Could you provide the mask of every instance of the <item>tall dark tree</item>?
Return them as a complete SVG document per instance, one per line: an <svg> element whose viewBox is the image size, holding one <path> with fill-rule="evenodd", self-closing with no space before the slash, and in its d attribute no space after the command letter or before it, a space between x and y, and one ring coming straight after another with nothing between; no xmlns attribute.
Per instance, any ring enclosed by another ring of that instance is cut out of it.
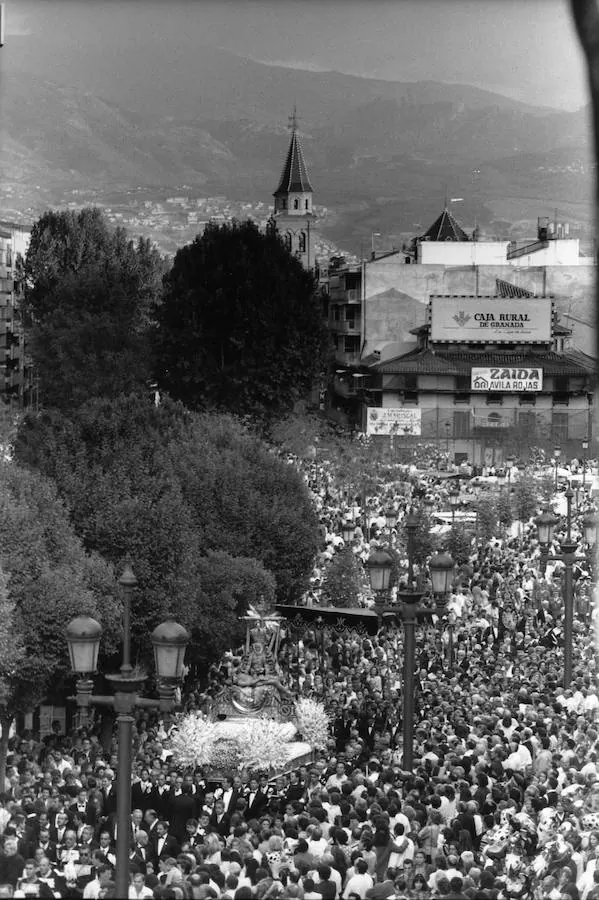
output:
<svg viewBox="0 0 599 900"><path fill-rule="evenodd" d="M37 370L41 404L65 410L75 408L94 396L114 397L150 383L152 374L149 337L150 309L159 298L165 263L147 240L130 241L123 228L111 229L100 210L87 208L79 212L46 212L34 225L24 265L25 287L22 306L29 350Z"/></svg>
<svg viewBox="0 0 599 900"><path fill-rule="evenodd" d="M276 415L286 411L311 388L314 378L323 370L327 337L316 295L315 279L288 250L272 225L262 234L251 221L222 226L208 226L203 234L177 252L172 269L165 279L163 302L156 307L155 352L157 382L172 396L194 409L219 409L241 414Z"/></svg>
<svg viewBox="0 0 599 900"><path fill-rule="evenodd" d="M146 652L148 630L170 611L192 630L198 657L204 662L229 645L239 616L261 594L292 603L306 588L318 542L317 522L305 484L296 470L268 452L265 445L228 416L192 413L167 397L157 408L147 397L134 395L113 401L92 400L67 417L54 409L23 419L15 447L16 459L54 479L70 511L74 527L88 549L96 551L118 568L130 556L139 584L134 607L133 633L136 647Z"/></svg>

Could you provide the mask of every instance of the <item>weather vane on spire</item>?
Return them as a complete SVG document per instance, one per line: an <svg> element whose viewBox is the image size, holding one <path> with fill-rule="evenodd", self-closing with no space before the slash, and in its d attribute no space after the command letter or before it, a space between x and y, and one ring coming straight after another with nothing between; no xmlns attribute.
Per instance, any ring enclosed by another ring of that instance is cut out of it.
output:
<svg viewBox="0 0 599 900"><path fill-rule="evenodd" d="M296 110L296 106L294 103L293 111L292 115L288 117L289 128L293 131L297 131L298 123Z"/></svg>

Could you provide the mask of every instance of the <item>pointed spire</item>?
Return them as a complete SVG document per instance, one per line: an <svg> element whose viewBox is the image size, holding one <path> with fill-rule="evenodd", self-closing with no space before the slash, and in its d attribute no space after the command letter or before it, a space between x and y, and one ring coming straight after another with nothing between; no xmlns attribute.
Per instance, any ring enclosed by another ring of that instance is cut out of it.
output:
<svg viewBox="0 0 599 900"><path fill-rule="evenodd" d="M275 197L292 192L305 193L313 191L309 178L297 128L297 112L294 104L293 114L289 118L289 126L292 131L290 144L278 187L274 194Z"/></svg>
<svg viewBox="0 0 599 900"><path fill-rule="evenodd" d="M468 236L458 223L445 204L443 211L425 233L421 238L433 241L453 241L460 242L469 240Z"/></svg>

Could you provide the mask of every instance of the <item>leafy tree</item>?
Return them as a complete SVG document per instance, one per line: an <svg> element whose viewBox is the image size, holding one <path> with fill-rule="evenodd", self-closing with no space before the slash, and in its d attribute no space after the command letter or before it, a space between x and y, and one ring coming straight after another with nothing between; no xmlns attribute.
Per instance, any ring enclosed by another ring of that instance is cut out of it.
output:
<svg viewBox="0 0 599 900"><path fill-rule="evenodd" d="M435 544L435 540L431 530L431 521L423 506L417 506L413 511L417 521L417 526L414 535L413 543L414 553L414 564L422 566L428 557L434 552ZM408 544L408 535L402 521L399 526L400 539L407 552Z"/></svg>
<svg viewBox="0 0 599 900"><path fill-rule="evenodd" d="M362 568L353 552L350 548L344 548L336 553L329 562L325 571L321 594L323 604L343 608L358 606L363 587L364 574Z"/></svg>
<svg viewBox="0 0 599 900"><path fill-rule="evenodd" d="M21 469L13 463L0 462L0 568L3 574L0 580L0 722L2 729L0 744L0 780L4 771L9 727L18 713L34 709L69 670L65 626L72 617L87 613L99 619L104 627L103 652L109 655L115 651L120 635L120 608L113 596L115 585L113 569L94 554L87 554L72 529L66 507L58 498L54 486L40 475Z"/></svg>
<svg viewBox="0 0 599 900"><path fill-rule="evenodd" d="M533 482L526 478L520 478L516 484L513 493L513 498L514 512L517 519L523 522L527 522L536 512L539 504L538 495L538 486Z"/></svg>
<svg viewBox="0 0 599 900"><path fill-rule="evenodd" d="M498 531L498 517L496 504L488 498L484 497L479 500L477 505L478 533L483 542L487 543L495 537Z"/></svg>
<svg viewBox="0 0 599 900"><path fill-rule="evenodd" d="M222 226L209 226L194 241L177 252L172 269L165 278L163 301L155 310L157 327L153 333L156 359L156 378L161 387L191 408L225 410L240 414L254 413L268 416L286 411L309 390L317 374L323 370L327 336L315 290L315 280L288 251L274 227L270 225L264 235L251 221Z"/></svg>
<svg viewBox="0 0 599 900"><path fill-rule="evenodd" d="M472 540L472 536L471 531L462 524L458 523L453 525L450 532L447 535L445 542L446 549L458 566L468 561L471 552Z"/></svg>
<svg viewBox="0 0 599 900"><path fill-rule="evenodd" d="M191 413L167 397L157 408L146 396L133 395L114 401L92 400L68 417L54 411L24 418L14 450L18 459L54 479L71 512L73 523L85 545L116 565L130 557L139 585L134 601L132 625L134 645L143 656L148 650L148 631L170 611L193 632L198 661L207 661L232 642L237 616L245 613L249 599L275 593L280 602L295 602L306 588L318 545L317 521L306 486L296 470L280 460L229 416Z"/></svg>
<svg viewBox="0 0 599 900"><path fill-rule="evenodd" d="M510 497L507 493L501 492L497 498L496 507L499 524L505 528L508 528L512 523L514 518L511 504Z"/></svg>
<svg viewBox="0 0 599 900"><path fill-rule="evenodd" d="M111 229L100 210L87 208L79 212L46 212L34 225L23 269L25 284L22 306L30 353L37 370L42 404L65 410L75 408L93 396L114 397L151 381L151 362L149 336L151 306L159 299L165 263L147 240L130 241L124 228Z"/></svg>

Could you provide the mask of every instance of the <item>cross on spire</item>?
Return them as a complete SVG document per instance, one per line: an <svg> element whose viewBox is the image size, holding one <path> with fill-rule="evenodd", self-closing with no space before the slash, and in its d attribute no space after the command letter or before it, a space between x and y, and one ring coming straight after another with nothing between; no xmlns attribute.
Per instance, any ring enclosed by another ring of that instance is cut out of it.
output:
<svg viewBox="0 0 599 900"><path fill-rule="evenodd" d="M288 117L288 126L293 132L297 131L298 126L298 122L296 110L296 106L294 103L293 111L292 115Z"/></svg>

